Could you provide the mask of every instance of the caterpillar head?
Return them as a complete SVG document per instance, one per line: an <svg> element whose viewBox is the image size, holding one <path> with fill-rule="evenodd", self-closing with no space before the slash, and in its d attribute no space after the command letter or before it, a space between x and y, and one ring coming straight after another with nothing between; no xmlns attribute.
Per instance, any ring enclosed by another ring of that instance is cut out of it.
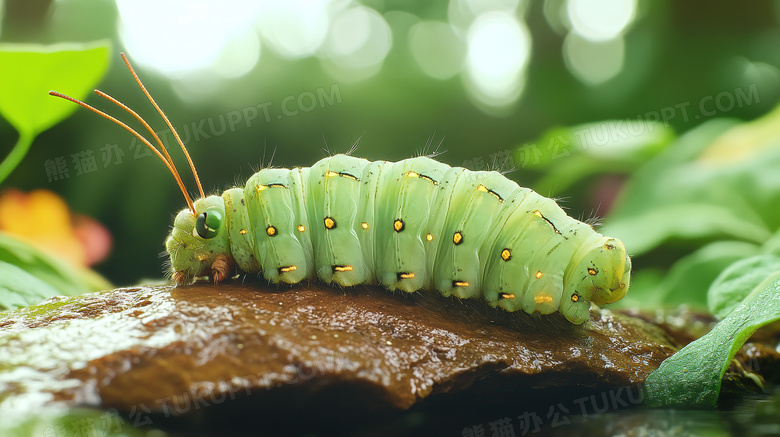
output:
<svg viewBox="0 0 780 437"><path fill-rule="evenodd" d="M616 302L624 297L629 287L631 266L631 261L622 242L617 239L595 234L593 238L585 242L575 254L567 270L560 311L571 323L580 324L589 319L589 308L591 302L599 305Z"/></svg>
<svg viewBox="0 0 780 437"><path fill-rule="evenodd" d="M230 253L228 232L224 231L226 218L224 201L218 196L205 196L196 169L184 144L170 121L145 87L123 52L121 57L138 85L170 129L186 157L199 191L201 198L193 202L165 145L157 134L139 114L109 95L99 90L95 90L96 94L107 99L126 111L141 123L147 130L159 147L155 147L148 139L120 120L82 101L51 90L50 95L62 98L77 104L117 124L132 134L155 154L166 166L176 181L189 207L180 212L175 219L173 228L165 243L170 257L172 276L176 282L188 282L195 277L211 273L217 283L230 273L233 263Z"/></svg>
<svg viewBox="0 0 780 437"><path fill-rule="evenodd" d="M155 147L147 138L120 120L92 106L72 97L53 91L49 94L75 103L115 123L129 132L154 153L166 166L176 181L189 207L177 215L172 232L166 240L166 247L169 254L173 277L178 282L184 282L205 274L215 261L222 259L222 264L217 263L220 274L226 272L231 262L227 256L229 247L227 232L221 232L225 215L224 203L220 197L213 196L206 198L195 167L184 144L170 121L145 87L123 52L120 56L141 89L170 129L186 157L191 169L201 197L197 202L193 202L165 145L156 133L140 115L118 100L99 90L95 90L96 94L110 101L126 111L141 123L147 130L159 147Z"/></svg>
<svg viewBox="0 0 780 437"><path fill-rule="evenodd" d="M210 196L194 202L196 215L188 208L179 212L174 221L173 227L165 242L167 252L170 256L171 270L174 280L178 283L189 282L196 277L212 274L212 268L220 257L224 257L230 254L230 246L228 234L226 230L226 217L223 197L217 196Z"/></svg>

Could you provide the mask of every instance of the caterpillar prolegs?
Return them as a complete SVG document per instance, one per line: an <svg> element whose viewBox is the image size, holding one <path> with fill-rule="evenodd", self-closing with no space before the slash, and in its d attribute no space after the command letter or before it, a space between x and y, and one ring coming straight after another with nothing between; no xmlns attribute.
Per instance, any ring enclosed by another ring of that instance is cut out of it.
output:
<svg viewBox="0 0 780 437"><path fill-rule="evenodd" d="M495 171L475 171L449 166L428 157L416 157L397 162L373 161L340 154L321 159L309 168L266 168L251 176L244 187L231 188L220 195L204 196L193 164L189 161L202 197L192 202L162 142L136 113L103 93L97 92L125 109L142 122L163 150L164 156L139 134L116 119L80 101L58 94L106 117L128 129L158 154L177 180L189 207L179 212L165 243L175 281L185 283L196 277L210 275L217 282L232 274L234 264L241 272L262 274L269 282L295 284L308 279L343 285L380 284L388 289L404 291L435 290L446 296L483 299L492 306L509 311L548 314L558 311L571 322L579 325L588 320L590 303L603 304L621 300L629 286L631 263L622 241L599 234L588 225L568 216L555 202L517 184ZM122 55L125 62L155 108L164 116Z"/></svg>

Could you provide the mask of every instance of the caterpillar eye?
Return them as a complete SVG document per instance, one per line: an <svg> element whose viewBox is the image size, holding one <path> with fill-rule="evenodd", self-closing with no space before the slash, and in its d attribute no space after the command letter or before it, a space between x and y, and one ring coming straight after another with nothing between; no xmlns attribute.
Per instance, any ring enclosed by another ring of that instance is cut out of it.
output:
<svg viewBox="0 0 780 437"><path fill-rule="evenodd" d="M223 215L221 211L215 208L209 208L197 217L195 227L195 231L198 236L205 239L210 239L215 237L218 233L223 220Z"/></svg>

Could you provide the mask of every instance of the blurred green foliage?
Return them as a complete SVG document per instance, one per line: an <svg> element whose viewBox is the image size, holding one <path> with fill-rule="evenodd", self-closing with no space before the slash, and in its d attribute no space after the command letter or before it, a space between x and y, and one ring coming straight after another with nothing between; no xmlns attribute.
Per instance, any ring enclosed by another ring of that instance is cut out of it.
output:
<svg viewBox="0 0 780 437"><path fill-rule="evenodd" d="M54 101L46 94L52 86L81 100L106 72L109 47L106 43L92 44L67 44L47 46L31 44L0 44L0 116L11 123L19 133L19 139L11 152L0 163L0 183L16 168L27 153L37 135L65 118L76 110L73 106ZM63 294L72 295L109 288L110 284L98 275L87 269L79 268L51 255L44 253L25 242L0 231L0 310L9 309L35 304L46 298Z"/></svg>
<svg viewBox="0 0 780 437"><path fill-rule="evenodd" d="M729 265L744 258L776 252L780 228L780 178L777 171L780 160L780 110L776 109L759 119L745 124L732 119L713 120L687 133L663 152L632 174L605 223L603 233L620 237L640 260L658 258L672 260L672 266L665 275L639 270L635 276L654 275L655 281L642 281L632 286L631 297L621 305L635 305L642 301L642 306L687 304L703 309L707 308L707 291L714 280ZM693 251L687 255L675 258L675 253L680 247Z"/></svg>
<svg viewBox="0 0 780 437"><path fill-rule="evenodd" d="M0 311L32 305L50 297L62 295L72 296L111 288L111 284L103 278L89 269L72 265L58 257L42 252L29 244L0 231Z"/></svg>
<svg viewBox="0 0 780 437"><path fill-rule="evenodd" d="M160 430L152 429L139 429L121 417L116 410L102 411L85 408L72 408L68 409L53 407L33 415L9 418L0 424L0 431L4 437L67 436L67 437L84 436L122 437L166 437L166 433Z"/></svg>

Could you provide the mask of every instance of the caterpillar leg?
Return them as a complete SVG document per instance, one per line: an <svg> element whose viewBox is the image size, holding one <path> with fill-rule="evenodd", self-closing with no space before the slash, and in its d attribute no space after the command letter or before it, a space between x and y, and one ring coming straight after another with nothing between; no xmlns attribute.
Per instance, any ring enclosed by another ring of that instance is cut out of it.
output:
<svg viewBox="0 0 780 437"><path fill-rule="evenodd" d="M232 257L228 256L224 254L219 254L214 261L211 266L211 277L213 278L213 282L216 284L228 278L233 270L235 263Z"/></svg>
<svg viewBox="0 0 780 437"><path fill-rule="evenodd" d="M182 271L175 271L172 276L173 281L178 285L181 285L189 281L188 280L186 273Z"/></svg>

